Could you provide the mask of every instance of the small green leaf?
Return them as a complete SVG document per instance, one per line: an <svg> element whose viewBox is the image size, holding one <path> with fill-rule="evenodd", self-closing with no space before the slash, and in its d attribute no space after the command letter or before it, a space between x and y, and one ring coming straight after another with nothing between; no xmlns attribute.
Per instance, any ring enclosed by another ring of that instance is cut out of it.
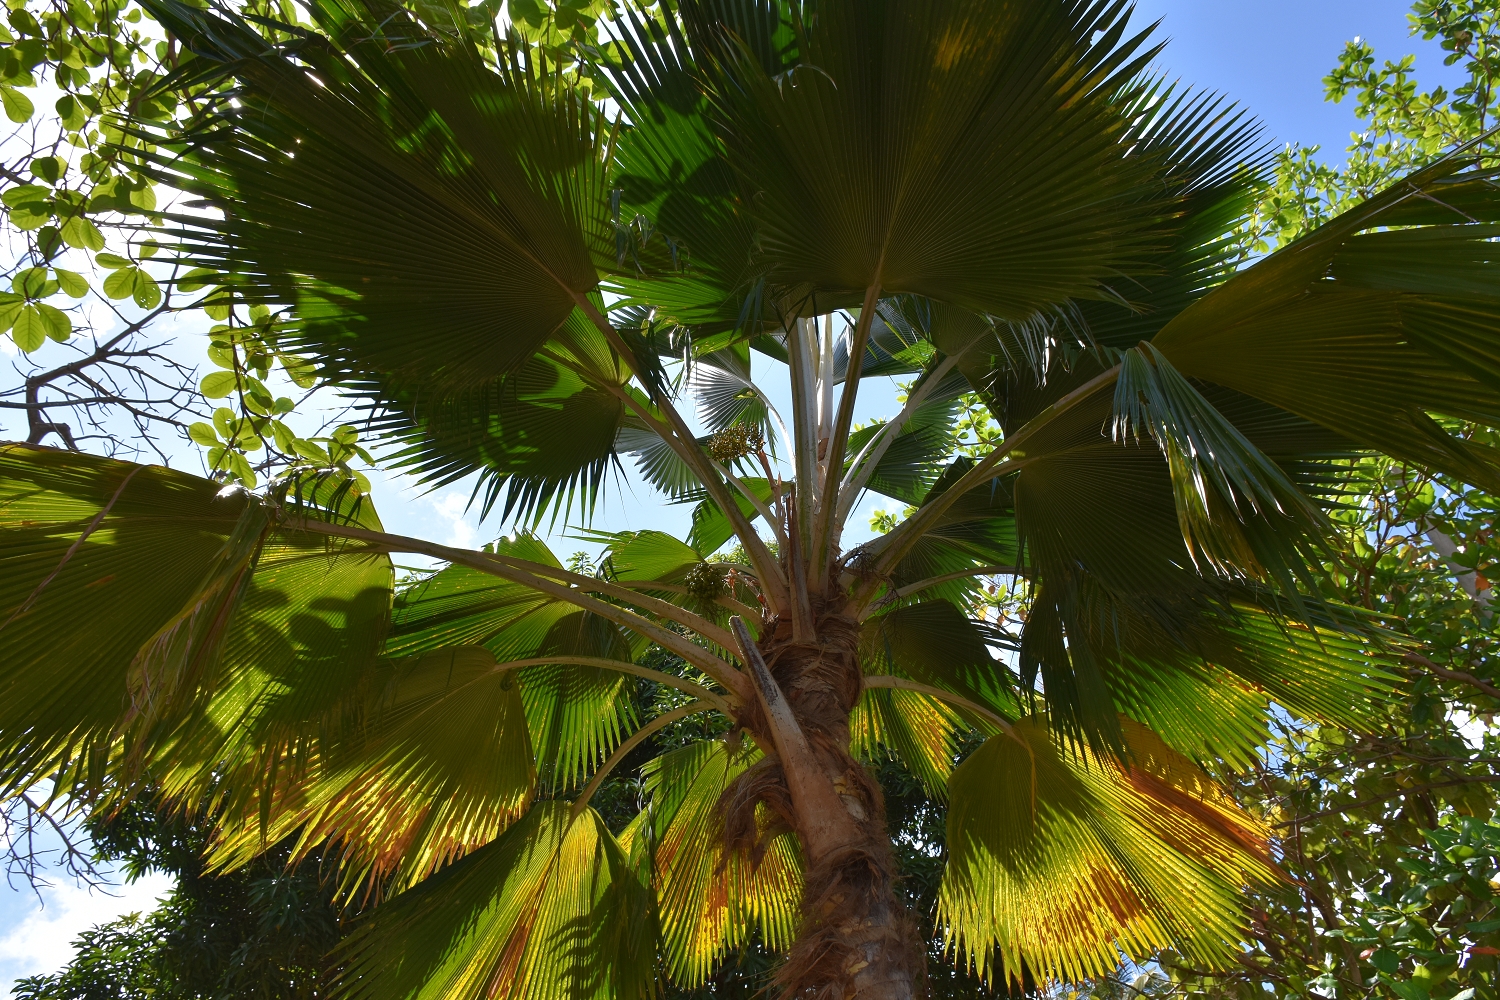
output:
<svg viewBox="0 0 1500 1000"><path fill-rule="evenodd" d="M6 296L5 301L0 301L0 332L9 331L24 307L24 300L17 296Z"/></svg>
<svg viewBox="0 0 1500 1000"><path fill-rule="evenodd" d="M317 378L316 366L309 360L292 355L282 354L278 356L287 375L299 388L310 388L316 384Z"/></svg>
<svg viewBox="0 0 1500 1000"><path fill-rule="evenodd" d="M65 129L75 132L81 129L87 124L88 118L86 110L78 100L72 94L65 94L56 102L55 107L59 117Z"/></svg>
<svg viewBox="0 0 1500 1000"><path fill-rule="evenodd" d="M200 421L192 424L189 429L189 437L196 443L204 447L216 447L221 443L213 426L209 423Z"/></svg>
<svg viewBox="0 0 1500 1000"><path fill-rule="evenodd" d="M37 305L25 305L16 318L11 331L12 338L18 348L27 353L37 350L46 342L48 326Z"/></svg>
<svg viewBox="0 0 1500 1000"><path fill-rule="evenodd" d="M93 222L81 216L75 216L64 223L61 230L63 239L70 247L95 251L102 250L105 245L105 240Z"/></svg>
<svg viewBox="0 0 1500 1000"><path fill-rule="evenodd" d="M118 269L132 266L131 261L114 253L98 253L95 258L97 264L108 269Z"/></svg>
<svg viewBox="0 0 1500 1000"><path fill-rule="evenodd" d="M35 298L40 294L47 279L46 269L41 267L31 267L19 271L12 280L12 290L17 294L30 298Z"/></svg>
<svg viewBox="0 0 1500 1000"><path fill-rule="evenodd" d="M71 321L60 309L42 302L37 307L44 323L47 337L59 342L65 342L70 338L72 329Z"/></svg>
<svg viewBox="0 0 1500 1000"><path fill-rule="evenodd" d="M45 201L50 197L51 192L48 188L38 185L20 185L6 190L0 196L0 201L7 206L13 208L23 204Z"/></svg>
<svg viewBox="0 0 1500 1000"><path fill-rule="evenodd" d="M0 201L11 209L10 216L11 222L23 231L39 229L51 219L53 212L49 189L36 185L23 185L6 190L0 197Z"/></svg>
<svg viewBox="0 0 1500 1000"><path fill-rule="evenodd" d="M271 420L269 427L273 440L278 450L285 454L295 454L296 435L282 422L278 420Z"/></svg>
<svg viewBox="0 0 1500 1000"><path fill-rule="evenodd" d="M62 249L63 245L60 233L56 226L44 225L37 234L36 241L39 250L47 260L51 260Z"/></svg>
<svg viewBox="0 0 1500 1000"><path fill-rule="evenodd" d="M54 275L59 285L65 293L74 298L82 298L89 292L89 286L87 280L75 272L69 270L54 268Z"/></svg>
<svg viewBox="0 0 1500 1000"><path fill-rule="evenodd" d="M1379 977L1381 981L1402 1000L1428 1000L1429 991L1424 984L1414 979L1406 982L1397 981L1387 974L1381 973Z"/></svg>
<svg viewBox="0 0 1500 1000"><path fill-rule="evenodd" d="M192 292L215 283L218 277L217 273L211 269L199 267L191 269L175 281L178 289L184 292Z"/></svg>
<svg viewBox="0 0 1500 1000"><path fill-rule="evenodd" d="M226 463L231 472L249 488L254 488L257 482L257 477L247 459L241 454L237 452L230 452L226 457Z"/></svg>
<svg viewBox="0 0 1500 1000"><path fill-rule="evenodd" d="M111 299L122 299L132 296L136 289L138 269L131 266L115 270L105 278L103 285L103 291Z"/></svg>
<svg viewBox="0 0 1500 1000"><path fill-rule="evenodd" d="M128 201L131 206L144 212L154 211L157 204L153 186L149 185L143 187L131 189L128 195Z"/></svg>
<svg viewBox="0 0 1500 1000"><path fill-rule="evenodd" d="M200 384L200 388L205 398L216 399L228 397L234 392L238 384L238 378L234 372L224 371L216 371L205 376Z"/></svg>
<svg viewBox="0 0 1500 1000"><path fill-rule="evenodd" d="M162 296L159 285L153 277L143 270L137 268L133 297L136 304L143 309L153 309L160 303Z"/></svg>
<svg viewBox="0 0 1500 1000"><path fill-rule="evenodd" d="M55 184L63 173L65 168L63 161L57 156L44 156L35 158L31 163L29 169L32 174L50 184Z"/></svg>
<svg viewBox="0 0 1500 1000"><path fill-rule="evenodd" d="M326 466L331 464L328 454L316 444L310 441L299 439L293 445L296 452L305 459L318 465Z"/></svg>
<svg viewBox="0 0 1500 1000"><path fill-rule="evenodd" d="M35 110L32 101L25 95L13 87L3 86L0 90L0 101L3 105L6 115L12 122L20 124L29 121Z"/></svg>

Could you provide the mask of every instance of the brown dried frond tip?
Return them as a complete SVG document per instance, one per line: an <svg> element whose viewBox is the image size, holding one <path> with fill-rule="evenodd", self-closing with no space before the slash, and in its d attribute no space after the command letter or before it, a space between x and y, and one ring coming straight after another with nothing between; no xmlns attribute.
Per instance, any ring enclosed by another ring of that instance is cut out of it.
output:
<svg viewBox="0 0 1500 1000"><path fill-rule="evenodd" d="M708 451L714 461L724 464L735 461L753 453L763 446L763 438L760 428L751 424L739 423L726 428L714 434L708 443Z"/></svg>

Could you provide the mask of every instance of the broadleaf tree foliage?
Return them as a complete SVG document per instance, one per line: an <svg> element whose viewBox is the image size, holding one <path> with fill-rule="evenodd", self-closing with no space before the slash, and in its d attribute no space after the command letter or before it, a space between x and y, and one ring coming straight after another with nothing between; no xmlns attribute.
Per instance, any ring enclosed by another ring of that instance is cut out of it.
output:
<svg viewBox="0 0 1500 1000"><path fill-rule="evenodd" d="M211 430L233 481L25 445L0 450L0 788L16 796L40 782L121 809L138 787L213 819L209 865L233 869L282 844L291 860L332 859L339 899L373 908L333 954L339 994L376 997L631 997L702 985L748 944L778 956L775 986L794 997L915 997L932 953L1001 989L1099 975L1167 949L1197 970L1233 966L1251 926L1243 891L1285 881L1265 824L1235 805L1210 775L1254 762L1282 715L1353 730L1378 726L1414 644L1327 587L1351 464L1386 455L1423 474L1500 491L1500 455L1472 429L1500 426L1500 302L1491 250L1500 201L1489 160L1463 150L1416 169L1246 267L1235 234L1269 168L1252 121L1221 99L1171 86L1147 70L1161 50L1123 4L1093 0L702 1L607 10L529 7L505 23L490 9L317 0L303 14L143 0L177 57L146 93L191 95L182 117L124 114L115 128L146 179L182 196L151 219L176 264L262 333L220 349L313 374L351 399L395 465L439 484L477 475L479 503L518 525L583 520L626 462L668 499L696 505L688 539L651 531L611 535L598 572L569 567L525 530L475 552L387 533L354 470L352 428L339 456L272 435L288 461L254 473L255 387L227 368L247 410ZM887 751L948 813L932 944L901 905L883 791L860 759ZM699 736L643 765L643 806L623 827L605 822L599 790L643 746L690 719ZM873 428L852 426L861 382L890 374L914 379L899 415ZM871 542L849 544L846 522L866 489L911 508ZM997 575L1026 592L1019 631L975 613ZM392 553L441 559L431 578L398 587ZM955 452L954 435L979 405L999 429ZM642 713L640 682L662 694Z"/></svg>

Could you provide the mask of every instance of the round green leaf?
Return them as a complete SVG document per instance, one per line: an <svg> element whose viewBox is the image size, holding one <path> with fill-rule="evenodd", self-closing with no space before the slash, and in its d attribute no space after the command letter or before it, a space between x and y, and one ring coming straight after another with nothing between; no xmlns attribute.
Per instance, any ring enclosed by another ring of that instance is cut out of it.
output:
<svg viewBox="0 0 1500 1000"><path fill-rule="evenodd" d="M55 106L59 117L64 127L69 131L77 131L85 126L88 120L87 111L73 95L66 94L57 101Z"/></svg>
<svg viewBox="0 0 1500 1000"><path fill-rule="evenodd" d="M51 193L48 188L38 185L31 185L27 184L9 188L0 195L0 202L12 208L29 203L45 202L49 198Z"/></svg>
<svg viewBox="0 0 1500 1000"><path fill-rule="evenodd" d="M192 424L189 429L189 437L196 443L202 446L211 448L219 445L220 441L214 427L209 423L200 421Z"/></svg>
<svg viewBox="0 0 1500 1000"><path fill-rule="evenodd" d="M156 198L152 185L130 190L128 197L129 203L136 208L146 212L153 211L156 207Z"/></svg>
<svg viewBox="0 0 1500 1000"><path fill-rule="evenodd" d="M45 226L52 217L53 211L51 202L45 198L46 190L30 184L19 188L11 189L4 194L5 204L10 207L10 220L19 229L26 231L35 230ZM35 192L42 192L42 197L33 196Z"/></svg>
<svg viewBox="0 0 1500 1000"><path fill-rule="evenodd" d="M128 266L114 271L104 279L103 290L110 299L123 299L131 296L135 291L137 269L132 266Z"/></svg>
<svg viewBox="0 0 1500 1000"><path fill-rule="evenodd" d="M53 156L42 156L33 160L29 166L30 173L50 184L55 184L65 169L65 165L59 157Z"/></svg>
<svg viewBox="0 0 1500 1000"><path fill-rule="evenodd" d="M234 372L224 371L216 371L205 376L200 384L200 388L204 396L209 399L217 399L227 397L233 393L237 386L237 377Z"/></svg>

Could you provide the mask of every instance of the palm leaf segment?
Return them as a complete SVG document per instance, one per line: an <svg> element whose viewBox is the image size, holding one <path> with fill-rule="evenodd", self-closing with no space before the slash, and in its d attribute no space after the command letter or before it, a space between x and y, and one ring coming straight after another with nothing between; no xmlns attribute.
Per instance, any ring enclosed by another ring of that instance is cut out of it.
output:
<svg viewBox="0 0 1500 1000"><path fill-rule="evenodd" d="M601 60L627 124L617 133L563 81L503 44L490 55L391 11L317 4L318 30L272 50L243 21L161 1L153 9L200 56L186 70L236 82L162 172L224 213L179 218L195 263L218 270L246 297L286 309L299 347L373 410L408 465L442 483L475 471L510 514L591 499L617 451L637 450L651 483L699 504L688 544L648 534L615 539L607 578L578 578L525 536L484 555L383 535L369 508L228 496L194 477L19 448L4 451L4 782L146 774L185 803L210 799L225 821L215 857L232 865L284 835L343 848L345 886L397 894L348 950L349 989L398 996L630 995L648 991L655 962L691 986L753 928L773 946L791 938L803 857L762 803L763 859L723 855L714 796L767 768L747 742L715 741L653 764L646 812L617 839L585 803L618 755L686 711L716 710L738 725L756 691L722 616L794 618L803 596L839 593L859 619L864 691L848 724L856 748L894 753L949 808L953 855L940 914L955 949L991 974L1081 975L1170 944L1211 964L1233 956L1239 886L1272 877L1260 830L1216 793L1187 758L1246 761L1263 739L1269 702L1310 717L1352 724L1391 681L1371 654L1381 635L1312 593L1338 456L1371 448L1481 484L1495 481L1496 457L1459 437L1453 421L1500 422L1492 179L1462 159L1448 160L1232 277L1227 233L1253 182L1252 127L1213 100L1174 93L1137 75L1152 54L1116 3L840 2L801 7L701 3L620 17L620 42ZM680 357L712 431L750 421L784 445L792 476L740 459L718 465L674 410L666 358ZM1018 636L967 618L975 577L1005 569L1027 577L1035 600ZM920 377L893 426L851 433L843 405L865 376L905 372ZM904 524L845 558L837 529L865 487L917 507ZM954 393L979 391L1006 434L989 455L949 463ZM794 409L785 434L752 383L748 346L792 365ZM453 563L420 586L395 595L387 552L406 548ZM642 726L624 678L645 672L682 705ZM753 565L705 577L703 559L738 535ZM655 673L634 662L649 641L684 658L684 676ZM130 599L76 627L76 609L112 587ZM965 727L990 738L955 770L953 746ZM753 531L757 518L784 543L774 561ZM859 307L838 345L826 314Z"/></svg>

